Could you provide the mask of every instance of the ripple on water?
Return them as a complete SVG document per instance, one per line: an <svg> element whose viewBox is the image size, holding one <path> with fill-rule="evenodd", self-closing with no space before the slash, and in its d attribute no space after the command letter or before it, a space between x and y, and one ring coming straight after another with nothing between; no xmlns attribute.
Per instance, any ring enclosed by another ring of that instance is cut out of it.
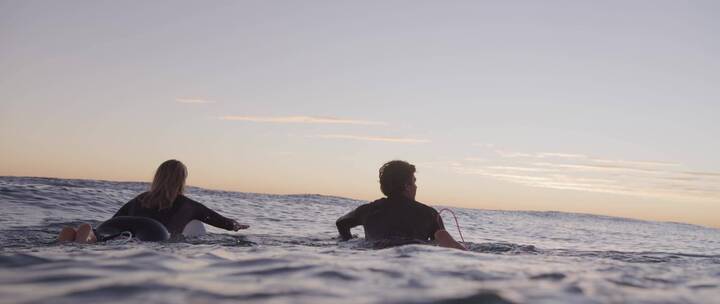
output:
<svg viewBox="0 0 720 304"><path fill-rule="evenodd" d="M690 288L695 289L711 289L718 288L719 286L715 284L700 284L696 285L691 285Z"/></svg>
<svg viewBox="0 0 720 304"><path fill-rule="evenodd" d="M373 268L368 268L368 271L375 273L378 273L389 278L395 279L404 277L404 274L401 272L387 269Z"/></svg>
<svg viewBox="0 0 720 304"><path fill-rule="evenodd" d="M531 276L530 278L534 280L544 280L557 281L561 281L566 278L566 275L562 273L550 272L552 273L545 273Z"/></svg>
<svg viewBox="0 0 720 304"><path fill-rule="evenodd" d="M339 271L335 270L324 270L326 271L322 271L314 273L313 276L325 279L344 281L356 281L359 279L357 276Z"/></svg>
<svg viewBox="0 0 720 304"><path fill-rule="evenodd" d="M531 245L522 245L510 243L467 243L466 246L469 250L476 252L485 253L489 253L502 254L506 253L513 254L535 254L539 252L535 246Z"/></svg>
<svg viewBox="0 0 720 304"><path fill-rule="evenodd" d="M102 277L97 275L75 274L61 273L63 274L56 274L44 275L23 280L17 282L25 284L31 283L35 284L40 283L49 284L58 283L65 284L79 281L83 281L96 279Z"/></svg>
<svg viewBox="0 0 720 304"><path fill-rule="evenodd" d="M178 287L169 285L148 282L141 284L128 284L130 285L118 284L106 285L83 290L70 292L64 295L65 298L81 301L97 300L117 298L131 298L142 293L154 293L159 291L163 293L182 292L186 292L185 288Z"/></svg>
<svg viewBox="0 0 720 304"><path fill-rule="evenodd" d="M257 259L252 259L233 261L224 261L212 264L210 267L225 268L246 267L253 266L260 266L276 264L281 263L287 263L290 261L286 259L272 258L255 258Z"/></svg>
<svg viewBox="0 0 720 304"><path fill-rule="evenodd" d="M255 270L236 272L227 275L230 276L259 276L263 277L267 276L286 275L316 268L318 266L312 265L305 265L291 266L285 265L287 266L270 267L270 268Z"/></svg>
<svg viewBox="0 0 720 304"><path fill-rule="evenodd" d="M0 255L0 266L4 267L13 268L25 267L55 262L55 260L48 258L39 257L34 255L21 253L17 254L6 254Z"/></svg>
<svg viewBox="0 0 720 304"><path fill-rule="evenodd" d="M461 278L464 280L473 281L477 281L500 280L505 279L505 277L495 274L476 270L472 269L465 269L467 270L459 271L455 270L451 271L433 271L432 273L440 277L444 277Z"/></svg>
<svg viewBox="0 0 720 304"><path fill-rule="evenodd" d="M514 303L504 298L497 293L492 291L481 291L467 296L433 300L429 301L401 302L404 304L448 304L511 304Z"/></svg>

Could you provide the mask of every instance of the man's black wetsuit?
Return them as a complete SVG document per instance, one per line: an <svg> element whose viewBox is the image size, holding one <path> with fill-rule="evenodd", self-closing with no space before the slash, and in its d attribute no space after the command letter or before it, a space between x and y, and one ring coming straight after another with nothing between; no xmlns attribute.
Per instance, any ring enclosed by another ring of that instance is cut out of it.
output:
<svg viewBox="0 0 720 304"><path fill-rule="evenodd" d="M221 215L201 204L183 195L179 195L173 203L172 207L160 210L156 208L143 208L142 201L147 192L137 196L124 205L120 209L113 217L122 216L133 216L148 217L157 220L165 226L172 236L176 236L182 234L184 227L192 220L197 220L210 225L227 230L232 230L234 227L234 221Z"/></svg>
<svg viewBox="0 0 720 304"><path fill-rule="evenodd" d="M367 204L362 205L337 220L336 224L342 239L347 240L351 238L350 228L363 224L366 239L371 240L403 239L408 240L417 240L421 241L434 240L434 232L445 228L435 209L411 199L398 197L396 198L383 198Z"/></svg>

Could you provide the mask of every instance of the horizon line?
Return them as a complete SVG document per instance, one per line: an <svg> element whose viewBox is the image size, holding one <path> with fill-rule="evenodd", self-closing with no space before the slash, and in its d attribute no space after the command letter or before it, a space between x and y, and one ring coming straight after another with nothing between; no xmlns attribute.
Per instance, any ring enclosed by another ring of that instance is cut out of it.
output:
<svg viewBox="0 0 720 304"><path fill-rule="evenodd" d="M587 215L646 222L654 222L675 224L690 225L708 229L720 230L720 225L714 226L674 221L646 219L595 213L568 211L551 210L547 209L540 210L522 209L488 209L473 207L469 207L454 205L443 203L430 203L431 206L448 207L476 210L493 211L539 212L553 212L571 214ZM371 200L360 199L338 195L314 193L275 193L261 192L243 191L231 189L224 189L189 185L189 187L212 191L218 191L239 193L260 194L265 194L281 196L306 195L315 195L319 196L340 198L357 201L365 201L370 202ZM39 178L54 179L95 181L104 182L131 183L140 183L151 184L151 182L147 181L118 180L83 178L71 178L52 176L31 176L9 175L0 175L0 178L10 177L13 178Z"/></svg>

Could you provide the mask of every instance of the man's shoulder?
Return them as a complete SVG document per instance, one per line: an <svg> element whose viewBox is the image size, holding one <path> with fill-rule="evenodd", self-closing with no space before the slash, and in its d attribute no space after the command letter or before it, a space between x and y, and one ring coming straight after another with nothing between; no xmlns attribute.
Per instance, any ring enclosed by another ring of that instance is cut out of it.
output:
<svg viewBox="0 0 720 304"><path fill-rule="evenodd" d="M353 211L357 216L363 217L382 209L383 204L384 206L385 198L383 198L367 203L363 204L355 208Z"/></svg>
<svg viewBox="0 0 720 304"><path fill-rule="evenodd" d="M386 199L388 198L380 198L366 204L367 205L378 205L383 203L388 200Z"/></svg>
<svg viewBox="0 0 720 304"><path fill-rule="evenodd" d="M379 208L384 203L386 199L385 198L381 198L374 201L363 204L357 207L357 209L362 209L366 210Z"/></svg>
<svg viewBox="0 0 720 304"><path fill-rule="evenodd" d="M432 207L417 201L414 201L413 204L418 208L426 212L428 212L434 215L438 213L436 209Z"/></svg>

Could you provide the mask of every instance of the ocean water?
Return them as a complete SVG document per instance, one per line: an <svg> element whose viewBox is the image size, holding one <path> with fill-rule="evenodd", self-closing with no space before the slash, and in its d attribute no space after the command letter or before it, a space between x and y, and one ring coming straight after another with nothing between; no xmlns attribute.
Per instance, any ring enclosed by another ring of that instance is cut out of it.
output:
<svg viewBox="0 0 720 304"><path fill-rule="evenodd" d="M247 231L231 232L209 227L207 235L174 242L151 243L122 239L94 245L56 244L55 237L62 226L88 222L95 225L108 218L124 203L147 188L148 184L42 178L0 177L0 303L406 303L720 303L720 230L680 223L654 222L591 215L550 212L497 211L454 208L470 251L466 252L427 245L408 245L381 249L361 238L339 243L334 223L336 218L364 202L345 198L317 195L277 195L220 191L190 188L187 195L217 211L252 226ZM450 233L459 238L452 217L445 213L444 219ZM360 227L352 231L362 237Z"/></svg>

